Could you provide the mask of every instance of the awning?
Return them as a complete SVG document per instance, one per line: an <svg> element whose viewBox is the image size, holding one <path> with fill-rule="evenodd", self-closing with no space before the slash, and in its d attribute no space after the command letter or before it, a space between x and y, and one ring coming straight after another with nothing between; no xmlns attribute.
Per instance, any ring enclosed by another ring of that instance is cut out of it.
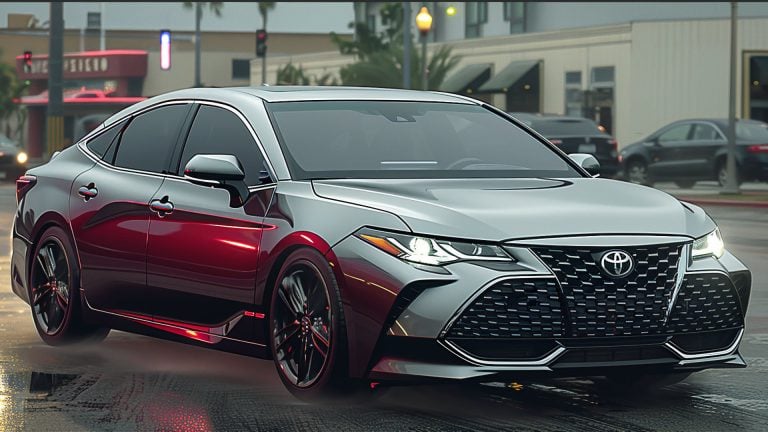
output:
<svg viewBox="0 0 768 432"><path fill-rule="evenodd" d="M439 89L442 91L453 93L471 93L476 90L481 84L489 79L492 65L488 63L482 64L470 64L465 66L443 82Z"/></svg>
<svg viewBox="0 0 768 432"><path fill-rule="evenodd" d="M523 78L530 72L535 69L537 73L541 60L524 60L520 61L513 61L496 75L481 86L477 92L490 93L496 93L503 92L505 93Z"/></svg>

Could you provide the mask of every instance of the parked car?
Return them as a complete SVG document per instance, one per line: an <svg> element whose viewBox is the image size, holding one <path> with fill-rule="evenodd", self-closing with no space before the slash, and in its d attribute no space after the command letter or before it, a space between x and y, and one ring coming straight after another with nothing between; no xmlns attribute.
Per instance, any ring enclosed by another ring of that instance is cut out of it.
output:
<svg viewBox="0 0 768 432"><path fill-rule="evenodd" d="M678 121L663 127L639 142L630 145L621 150L620 156L623 172L622 177L631 182L648 185L658 181L674 181L678 186L686 188L693 187L697 181L716 180L723 186L726 180L727 138L728 119L691 119ZM768 124L759 121L739 119L736 124L736 159L738 167L738 182L751 180L768 181Z"/></svg>
<svg viewBox="0 0 768 432"><path fill-rule="evenodd" d="M114 115L81 140L18 180L11 267L12 290L30 304L34 324L43 341L52 345L101 340L113 328L272 359L284 385L302 399L368 394L390 383L414 380L500 380L523 373L580 376L603 375L621 387L646 388L683 379L692 372L708 368L746 366L738 350L751 288L751 272L725 249L715 222L701 209L657 190L594 176L600 168L592 155L568 155L492 106L455 95L390 89L266 87L179 90L143 101Z"/></svg>
<svg viewBox="0 0 768 432"><path fill-rule="evenodd" d="M594 121L584 118L563 116L551 114L509 113L514 117L523 122L567 153L584 153L593 154L599 162L601 167L601 175L608 177L614 177L619 170L618 155L618 142L597 125Z"/></svg>
<svg viewBox="0 0 768 432"><path fill-rule="evenodd" d="M8 179L14 181L26 171L28 158L27 154L21 149L17 143L0 132L0 179Z"/></svg>

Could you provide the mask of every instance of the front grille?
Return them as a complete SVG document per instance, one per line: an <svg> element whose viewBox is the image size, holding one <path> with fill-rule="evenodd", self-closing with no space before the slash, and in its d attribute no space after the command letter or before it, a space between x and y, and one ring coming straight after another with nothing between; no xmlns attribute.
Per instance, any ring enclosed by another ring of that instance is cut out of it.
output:
<svg viewBox="0 0 768 432"><path fill-rule="evenodd" d="M635 268L628 276L618 279L607 277L600 268L599 261L606 248L558 247L538 247L532 249L546 265L552 269L560 283L566 303L566 309L570 317L572 337L606 337L656 334L663 331L664 321L675 285L682 244L621 248L634 258Z"/></svg>
<svg viewBox="0 0 768 432"><path fill-rule="evenodd" d="M743 317L736 292L730 280L726 275L719 273L688 274L685 278L670 315L667 329L667 333L681 333L707 331L741 327Z"/></svg>
<svg viewBox="0 0 768 432"><path fill-rule="evenodd" d="M601 363L630 362L634 364L669 363L676 363L677 361L670 351L660 346L638 346L634 347L606 347L573 349L562 355L552 367L555 368L563 368L585 366L589 366L593 367Z"/></svg>
<svg viewBox="0 0 768 432"><path fill-rule="evenodd" d="M452 326L447 336L449 338L471 338L476 337L489 338L552 338L564 336L563 319L556 281L552 278L541 278L539 279L509 279L501 281L488 288L467 307L459 318Z"/></svg>

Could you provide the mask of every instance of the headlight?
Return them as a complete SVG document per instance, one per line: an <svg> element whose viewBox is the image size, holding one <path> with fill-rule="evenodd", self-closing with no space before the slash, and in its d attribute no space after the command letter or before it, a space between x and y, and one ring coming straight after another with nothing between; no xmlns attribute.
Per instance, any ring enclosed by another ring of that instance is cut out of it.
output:
<svg viewBox="0 0 768 432"><path fill-rule="evenodd" d="M18 163L22 164L26 163L28 159L28 155L24 152L19 152L17 155L16 159Z"/></svg>
<svg viewBox="0 0 768 432"><path fill-rule="evenodd" d="M719 229L716 229L704 237L696 239L693 243L692 254L693 258L696 258L708 256L712 256L719 258L723 255L725 250L723 241Z"/></svg>
<svg viewBox="0 0 768 432"><path fill-rule="evenodd" d="M404 234L384 232L371 229L363 229L354 234L359 238L387 253L403 260L421 264L434 265L440 265L460 261L482 260L487 261L503 261L510 262L515 260L499 246L487 244L441 240Z"/></svg>

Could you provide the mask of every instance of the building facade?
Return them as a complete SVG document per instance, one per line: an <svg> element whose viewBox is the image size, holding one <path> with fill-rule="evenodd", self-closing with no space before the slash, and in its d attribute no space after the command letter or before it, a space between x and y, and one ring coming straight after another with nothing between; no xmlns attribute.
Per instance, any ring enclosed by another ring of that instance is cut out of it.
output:
<svg viewBox="0 0 768 432"><path fill-rule="evenodd" d="M430 52L443 45L449 45L462 60L442 84L441 90L468 95L491 103L510 112L544 112L593 118L614 135L622 146L641 139L665 124L678 119L694 117L728 117L730 10L728 3L621 3L425 2L435 17L433 30L428 37ZM768 4L740 4L740 17L738 21L737 116L768 121ZM340 67L354 60L335 52L328 52L270 58L268 76L273 80L278 67L289 62L301 66L307 75L337 74ZM356 4L356 16L375 26L383 26L378 17L378 4ZM450 5L457 11L452 17L445 14ZM413 2L412 8L414 15L422 4Z"/></svg>

